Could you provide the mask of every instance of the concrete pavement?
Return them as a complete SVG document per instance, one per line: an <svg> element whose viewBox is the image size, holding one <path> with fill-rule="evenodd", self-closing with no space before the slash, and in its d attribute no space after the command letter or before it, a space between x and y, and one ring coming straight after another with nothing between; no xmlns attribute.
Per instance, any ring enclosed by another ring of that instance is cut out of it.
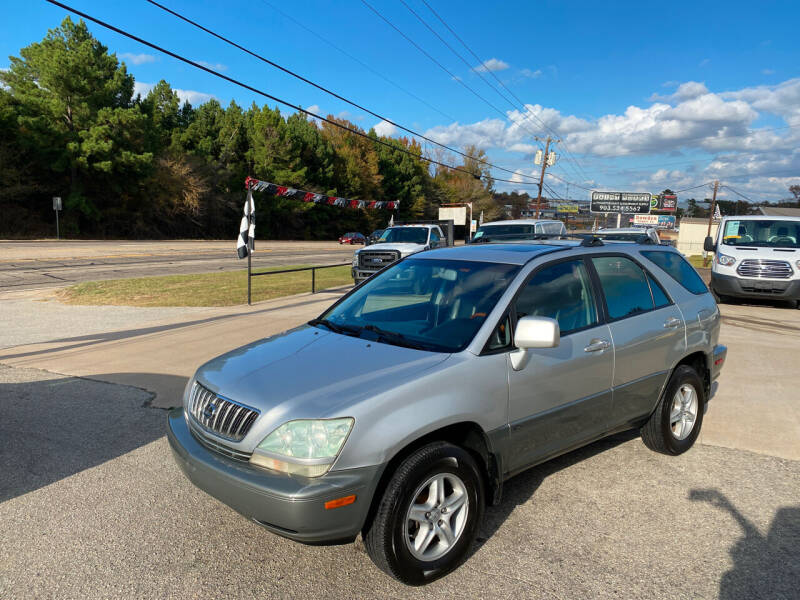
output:
<svg viewBox="0 0 800 600"><path fill-rule="evenodd" d="M0 363L23 367L33 367L49 371L144 388L154 394L153 406L163 408L179 405L185 383L199 365L220 354L245 344L289 329L316 317L342 293L328 291L315 294L304 294L257 303L251 307L246 306L194 309L176 318L146 321L130 328L60 337L55 330L49 341L0 349ZM72 316L76 321L81 315L90 325L95 319L94 314L75 312ZM8 321L15 321L14 316L4 311ZM6 345L0 332L0 348ZM30 325L34 330L29 335L37 335L36 325Z"/></svg>
<svg viewBox="0 0 800 600"><path fill-rule="evenodd" d="M471 556L459 570L424 588L407 588L383 575L370 562L361 543L330 547L302 546L269 533L192 486L173 462L163 432L165 412L141 406L149 395L138 389L27 369L0 367L0 458L4 467L0 500L0 599L166 598L515 598L716 598L741 600L795 598L800 574L800 507L797 496L800 462L701 444L678 458L651 453L635 435L620 435L558 458L509 481L501 505L488 509Z"/></svg>
<svg viewBox="0 0 800 600"><path fill-rule="evenodd" d="M50 341L0 350L0 363L21 367L34 368L145 388L155 394L153 405L159 407L177 406L186 381L200 364L228 350L296 326L318 315L339 296L337 292L306 294L259 303L253 306L195 309L180 318L171 317L122 330L56 338ZM800 350L800 311L773 306L721 305L723 317L721 341L729 347L728 361L722 372L716 394L709 407L700 438L701 443L748 450L800 461L800 404L796 401L799 378L796 365ZM0 332L0 348L5 346Z"/></svg>
<svg viewBox="0 0 800 600"><path fill-rule="evenodd" d="M680 457L667 457L647 451L634 432L615 436L532 469L507 483L502 504L488 510L472 555L461 569L423 589L407 588L382 575L370 562L361 543L336 547L306 547L272 535L193 487L174 465L164 434L165 412L152 407L176 405L187 377L206 359L237 346L293 326L321 313L337 293L289 297L246 307L194 309L179 315L118 307L103 316L89 309L60 313L58 307L30 297L0 304L0 319L53 309L51 315L14 332L15 340L33 342L0 350L0 598L307 598L311 596L426 598L794 598L800 578L800 463L797 457L796 357L800 312L773 307L723 306L722 342L729 345L729 359L704 422L701 443ZM58 319L70 319L71 335L47 334Z"/></svg>

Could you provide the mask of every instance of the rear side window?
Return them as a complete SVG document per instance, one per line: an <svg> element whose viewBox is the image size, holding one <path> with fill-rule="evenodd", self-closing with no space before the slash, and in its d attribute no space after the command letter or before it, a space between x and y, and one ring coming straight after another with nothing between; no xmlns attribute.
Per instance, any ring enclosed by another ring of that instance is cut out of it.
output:
<svg viewBox="0 0 800 600"><path fill-rule="evenodd" d="M702 294L708 292L708 288L695 270L679 253L672 252L644 251L640 253L649 260L657 265L690 292L694 294Z"/></svg>
<svg viewBox="0 0 800 600"><path fill-rule="evenodd" d="M654 306L654 301L646 275L642 268L629 259L619 256L604 256L592 258L592 262L598 274L605 297L610 319L619 319L652 310Z"/></svg>

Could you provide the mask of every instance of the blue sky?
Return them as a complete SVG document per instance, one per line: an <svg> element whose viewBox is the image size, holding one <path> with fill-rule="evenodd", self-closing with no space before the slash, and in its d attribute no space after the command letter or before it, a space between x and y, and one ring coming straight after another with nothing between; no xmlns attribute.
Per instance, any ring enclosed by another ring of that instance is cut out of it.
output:
<svg viewBox="0 0 800 600"><path fill-rule="evenodd" d="M547 182L561 197L569 191L571 198L587 198L584 188L652 191L689 188L719 177L729 187L722 190L734 200L733 189L755 200L776 200L788 196L787 186L800 183L800 50L796 47L800 2L583 2L548 1L488 3L427 1L482 60L477 62L420 0L404 1L485 76L471 71L399 1L369 0L371 5L455 75L453 79L359 1L205 0L162 0L165 4L251 49L394 120L458 149L471 142L485 148L494 163L516 170L519 175L495 174L523 182L535 172L531 153L538 146L532 135L556 132L564 141L555 148L561 157ZM145 2L98 2L71 0L68 4L293 103L349 119L365 129L378 125L378 132L398 135L391 127L236 50ZM90 30L127 64L141 91L163 78L195 104L211 97L247 105L264 99L90 23ZM7 4L0 30L0 68L8 66L7 58L57 25L67 12L40 0ZM501 87L505 100L483 80L497 86L496 75L522 104ZM499 190L536 188L512 183L498 183ZM680 196L702 198L708 191L702 187ZM331 41L343 52L302 28L301 24ZM369 70L344 53L353 55L376 72ZM463 85L469 86L490 104L478 98Z"/></svg>

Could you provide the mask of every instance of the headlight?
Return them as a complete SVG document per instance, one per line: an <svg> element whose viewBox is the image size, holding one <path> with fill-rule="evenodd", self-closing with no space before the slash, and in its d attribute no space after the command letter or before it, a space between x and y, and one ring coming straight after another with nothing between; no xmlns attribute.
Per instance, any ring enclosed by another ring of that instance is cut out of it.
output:
<svg viewBox="0 0 800 600"><path fill-rule="evenodd" d="M336 419L302 420L290 421L280 426L267 436L255 449L250 459L252 464L289 474L316 477L323 475L329 470L344 444L354 424L354 418L338 418Z"/></svg>
<svg viewBox="0 0 800 600"><path fill-rule="evenodd" d="M732 266L736 262L735 258L724 254L718 253L717 260L718 264L725 266Z"/></svg>
<svg viewBox="0 0 800 600"><path fill-rule="evenodd" d="M352 261L352 265L353 267L357 267L358 265L358 253L354 253L354 255Z"/></svg>

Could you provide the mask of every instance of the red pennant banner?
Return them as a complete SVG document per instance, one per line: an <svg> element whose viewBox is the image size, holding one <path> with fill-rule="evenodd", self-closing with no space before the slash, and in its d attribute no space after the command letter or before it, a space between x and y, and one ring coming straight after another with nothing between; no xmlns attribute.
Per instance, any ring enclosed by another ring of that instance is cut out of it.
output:
<svg viewBox="0 0 800 600"><path fill-rule="evenodd" d="M305 202L312 202L316 204L324 204L334 206L354 208L386 209L393 210L399 208L399 201L370 201L342 198L295 189L256 179L248 176L245 180L246 190L261 191L271 195L289 198Z"/></svg>

